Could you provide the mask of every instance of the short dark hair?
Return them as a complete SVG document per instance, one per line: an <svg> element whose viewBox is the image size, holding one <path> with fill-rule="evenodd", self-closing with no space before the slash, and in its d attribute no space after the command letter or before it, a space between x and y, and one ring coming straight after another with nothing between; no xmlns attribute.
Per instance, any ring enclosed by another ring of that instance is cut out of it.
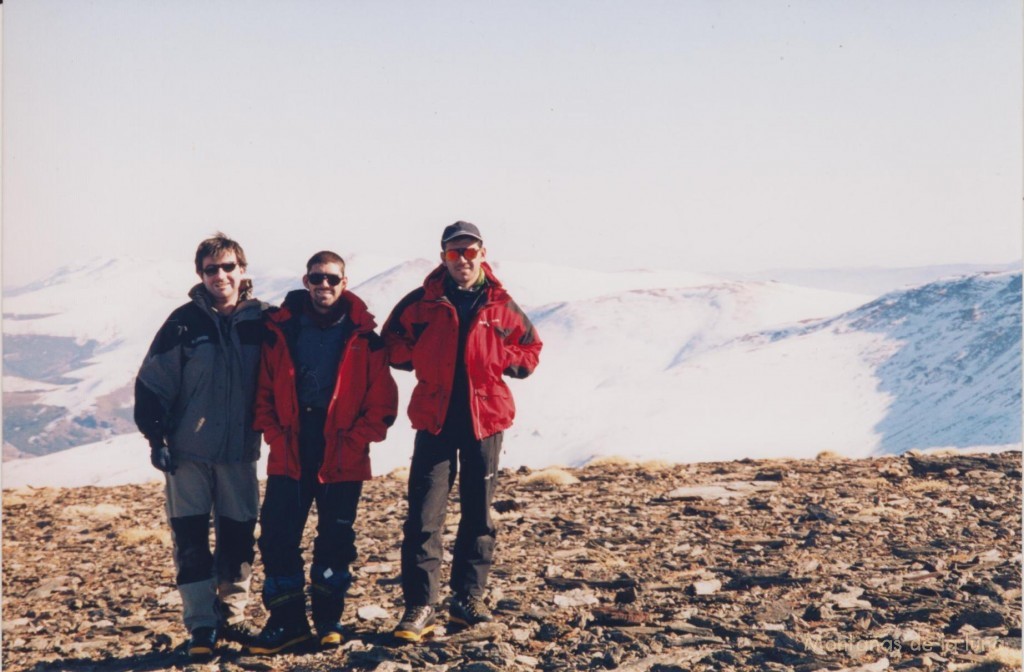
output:
<svg viewBox="0 0 1024 672"><path fill-rule="evenodd" d="M217 257L228 252L234 252L238 264L244 269L248 267L244 251L240 244L221 232L216 232L213 236L201 242L197 248L195 258L196 274L202 274L203 269L202 265L205 257Z"/></svg>
<svg viewBox="0 0 1024 672"><path fill-rule="evenodd" d="M307 273L311 270L314 265L328 264L333 263L338 264L341 268L343 278L345 274L345 262L341 256L331 251L324 250L313 255L308 261L306 267Z"/></svg>

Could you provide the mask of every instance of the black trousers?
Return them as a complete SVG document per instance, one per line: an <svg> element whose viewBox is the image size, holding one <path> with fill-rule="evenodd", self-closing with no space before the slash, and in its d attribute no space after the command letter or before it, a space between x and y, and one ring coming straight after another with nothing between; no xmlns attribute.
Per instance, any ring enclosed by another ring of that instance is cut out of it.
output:
<svg viewBox="0 0 1024 672"><path fill-rule="evenodd" d="M316 501L318 520L310 574L315 604L317 595L323 595L333 603L342 600L350 582L349 565L357 556L353 526L362 489L362 482L319 483L317 475L323 460L325 410L301 410L300 441L301 480L297 480L283 476L269 475L260 517L261 532L259 547L265 569L264 602L269 606L275 604L275 598L302 590L304 583L301 539L312 503Z"/></svg>
<svg viewBox="0 0 1024 672"><path fill-rule="evenodd" d="M480 440L475 438L467 423L460 427L446 427L438 436L420 430L416 436L408 487L408 516L403 528L402 561L402 581L404 598L407 606L433 605L438 599L440 569L443 551L442 540L448 497L458 475L461 513L453 556L450 585L454 594L481 597L485 590L495 547L496 528L490 514L490 507L495 490L503 433L499 432Z"/></svg>

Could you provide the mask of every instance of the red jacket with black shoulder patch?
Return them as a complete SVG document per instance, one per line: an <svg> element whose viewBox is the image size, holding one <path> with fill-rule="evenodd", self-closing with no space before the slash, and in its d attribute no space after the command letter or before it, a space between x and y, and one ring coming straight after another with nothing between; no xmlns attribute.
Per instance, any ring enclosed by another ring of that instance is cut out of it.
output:
<svg viewBox="0 0 1024 672"><path fill-rule="evenodd" d="M382 441L396 417L398 400L397 388L388 366L385 343L373 330L376 325L364 302L351 292L345 291L339 300L347 303L346 315L353 321L353 330L345 344L338 368L324 428L325 450L319 477L321 483L367 480L371 478L369 443ZM265 440L270 446L267 474L301 478L299 455L299 407L297 395L295 367L288 336L298 328L304 290L289 293L281 309L269 313L266 320L267 334L262 350L256 401L254 428L263 431Z"/></svg>
<svg viewBox="0 0 1024 672"><path fill-rule="evenodd" d="M392 368L415 371L417 381L408 409L413 428L439 434L448 413L455 373L459 334L457 311L444 293L445 266L441 265L427 276L423 285L406 296L393 310L382 330ZM543 345L528 317L511 298L486 262L481 265L487 281L486 300L474 317L467 336L464 355L469 387L470 413L476 438L481 439L511 427L515 416L515 405L511 392L502 377L525 378L536 368Z"/></svg>

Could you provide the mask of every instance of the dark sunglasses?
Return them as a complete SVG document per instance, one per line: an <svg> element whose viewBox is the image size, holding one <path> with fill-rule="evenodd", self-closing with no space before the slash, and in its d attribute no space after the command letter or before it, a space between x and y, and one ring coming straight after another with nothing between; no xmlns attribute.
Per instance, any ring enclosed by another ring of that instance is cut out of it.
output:
<svg viewBox="0 0 1024 672"><path fill-rule="evenodd" d="M341 276L333 274L317 273L310 273L307 277L310 284L316 286L321 285L325 278L331 287L339 286L343 278Z"/></svg>
<svg viewBox="0 0 1024 672"><path fill-rule="evenodd" d="M460 256L469 261L476 259L481 253L483 251L479 248L454 248L445 251L444 254L446 260L452 262L458 260Z"/></svg>
<svg viewBox="0 0 1024 672"><path fill-rule="evenodd" d="M237 268L238 264L234 262L228 262L230 263L214 264L203 267L203 272L206 276L213 277L218 273L218 270L222 270L226 273L231 273Z"/></svg>

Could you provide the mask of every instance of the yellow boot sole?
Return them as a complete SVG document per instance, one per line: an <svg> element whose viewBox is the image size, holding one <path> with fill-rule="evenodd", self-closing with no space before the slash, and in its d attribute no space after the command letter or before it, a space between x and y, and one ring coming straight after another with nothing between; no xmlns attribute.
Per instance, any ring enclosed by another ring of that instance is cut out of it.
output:
<svg viewBox="0 0 1024 672"><path fill-rule="evenodd" d="M413 631L405 630L397 630L393 633L396 638L402 639L407 641L416 642L420 641L434 632L436 625L431 625L426 627L418 633Z"/></svg>
<svg viewBox="0 0 1024 672"><path fill-rule="evenodd" d="M312 635L308 633L298 636L276 647L266 647L251 645L247 648L250 654L263 655L275 654L293 646L311 639Z"/></svg>

